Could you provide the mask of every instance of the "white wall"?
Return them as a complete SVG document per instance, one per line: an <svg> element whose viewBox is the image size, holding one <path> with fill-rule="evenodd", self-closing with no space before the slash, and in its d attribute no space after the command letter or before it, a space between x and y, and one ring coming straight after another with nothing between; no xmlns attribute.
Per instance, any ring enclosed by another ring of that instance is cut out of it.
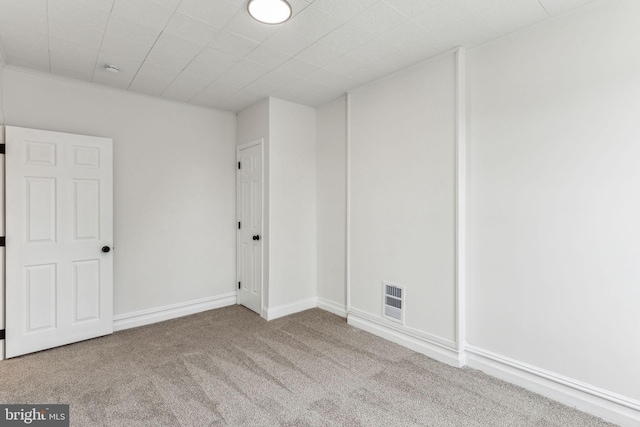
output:
<svg viewBox="0 0 640 427"><path fill-rule="evenodd" d="M579 10L470 51L468 57L471 162L468 339L470 344L582 382L640 400L640 285L640 201L638 190L640 186L640 115L640 2L633 0L598 1Z"/></svg>
<svg viewBox="0 0 640 427"><path fill-rule="evenodd" d="M317 109L317 232L317 289L318 297L329 301L341 307L346 307L346 159L346 100L341 100Z"/></svg>
<svg viewBox="0 0 640 427"><path fill-rule="evenodd" d="M351 245L350 302L352 308L380 319L382 311L382 280L406 286L406 327L428 335L453 348L455 337L455 285L454 232L455 208L456 72L455 55L447 54L353 91L350 100L350 231Z"/></svg>
<svg viewBox="0 0 640 427"><path fill-rule="evenodd" d="M269 305L271 309L316 297L317 293L316 286L317 276L316 257L316 112L314 108L277 99L270 98L269 195L269 257Z"/></svg>
<svg viewBox="0 0 640 427"><path fill-rule="evenodd" d="M114 138L114 315L235 292L235 118L232 114L160 100L139 95L5 68L5 112L8 125L100 136Z"/></svg>

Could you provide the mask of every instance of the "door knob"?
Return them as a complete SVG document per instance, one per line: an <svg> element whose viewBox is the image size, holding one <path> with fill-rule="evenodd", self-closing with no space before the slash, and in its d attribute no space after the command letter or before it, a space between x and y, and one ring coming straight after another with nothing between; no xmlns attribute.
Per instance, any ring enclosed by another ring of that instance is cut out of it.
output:
<svg viewBox="0 0 640 427"><path fill-rule="evenodd" d="M253 238L254 241L256 241L260 240L260 236L258 235L254 235Z"/></svg>
<svg viewBox="0 0 640 427"><path fill-rule="evenodd" d="M107 253L110 252L111 248L108 246L103 246L101 250L102 250L103 253Z"/></svg>

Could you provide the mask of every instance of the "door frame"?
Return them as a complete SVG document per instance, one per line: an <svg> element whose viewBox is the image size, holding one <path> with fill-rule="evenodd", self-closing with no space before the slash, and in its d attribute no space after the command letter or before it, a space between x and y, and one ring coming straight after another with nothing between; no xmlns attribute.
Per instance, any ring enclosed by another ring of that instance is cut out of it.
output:
<svg viewBox="0 0 640 427"><path fill-rule="evenodd" d="M261 201L261 216L262 244L260 269L259 273L261 278L260 300L260 316L266 319L265 288L265 254L268 250L268 233L265 226L265 200L267 196L265 193L265 159L264 138L260 138L249 142L237 145L236 154L236 162L240 162L240 151L251 148L256 146L260 146L261 160L261 186L260 190L262 194ZM239 213L241 212L240 207L241 200L239 182L240 174L240 170L236 167L236 223L240 221ZM236 227L236 284L239 280L240 262L240 230ZM236 286L237 304L240 305L240 289Z"/></svg>

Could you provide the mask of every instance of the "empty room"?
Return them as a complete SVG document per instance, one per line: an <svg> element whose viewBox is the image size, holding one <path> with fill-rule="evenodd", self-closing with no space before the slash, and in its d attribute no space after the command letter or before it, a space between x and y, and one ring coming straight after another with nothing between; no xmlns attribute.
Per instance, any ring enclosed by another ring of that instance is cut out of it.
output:
<svg viewBox="0 0 640 427"><path fill-rule="evenodd" d="M640 9L638 0L0 0L0 425L63 426L640 426Z"/></svg>

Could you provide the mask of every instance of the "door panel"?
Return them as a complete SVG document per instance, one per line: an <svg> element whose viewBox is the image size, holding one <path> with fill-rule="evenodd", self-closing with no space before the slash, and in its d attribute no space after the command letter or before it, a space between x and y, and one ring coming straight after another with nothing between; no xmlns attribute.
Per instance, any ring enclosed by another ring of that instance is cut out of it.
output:
<svg viewBox="0 0 640 427"><path fill-rule="evenodd" d="M6 356L11 357L112 333L113 270L112 253L101 253L101 247L112 245L113 227L112 140L108 139L12 127L6 127Z"/></svg>
<svg viewBox="0 0 640 427"><path fill-rule="evenodd" d="M241 227L238 231L238 281L241 285L238 291L238 303L243 305L258 313L261 313L262 303L262 247L264 239L262 235L262 215L263 211L262 200L262 141L240 148L238 152L238 159L241 166L238 172L238 216Z"/></svg>
<svg viewBox="0 0 640 427"><path fill-rule="evenodd" d="M56 264L46 264L42 265L29 266L25 268L26 314L28 321L26 332L31 333L56 328L56 310L57 306L56 295Z"/></svg>
<svg viewBox="0 0 640 427"><path fill-rule="evenodd" d="M85 321L96 320L100 318L100 260L94 259L95 260L78 261L74 262L74 319L74 323Z"/></svg>

